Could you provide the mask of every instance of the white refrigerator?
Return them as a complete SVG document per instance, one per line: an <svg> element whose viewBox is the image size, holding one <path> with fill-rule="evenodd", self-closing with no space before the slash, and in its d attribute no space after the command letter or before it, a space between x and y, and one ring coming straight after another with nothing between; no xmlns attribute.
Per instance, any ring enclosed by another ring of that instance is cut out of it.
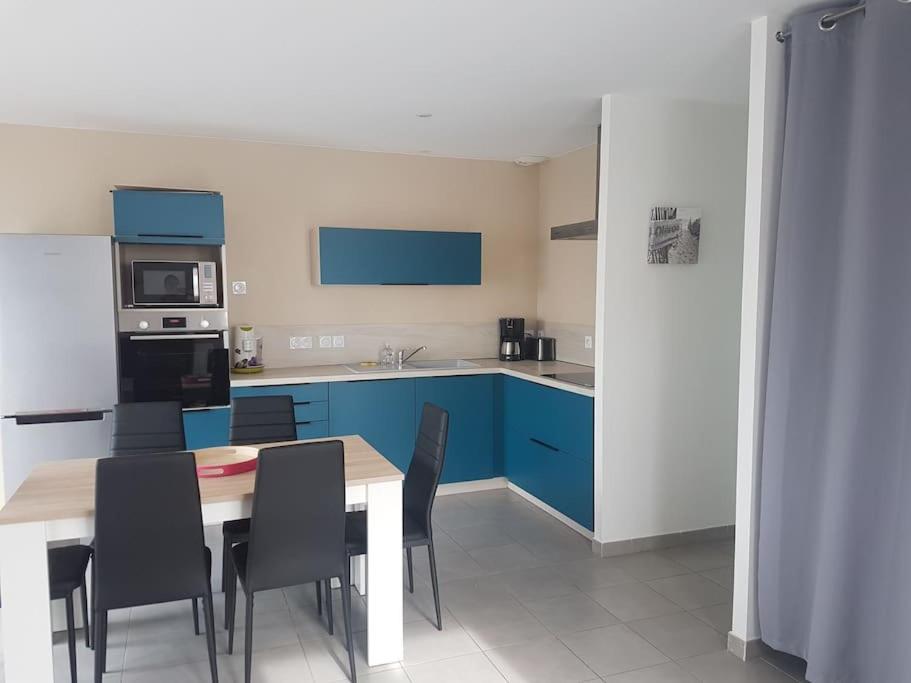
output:
<svg viewBox="0 0 911 683"><path fill-rule="evenodd" d="M61 459L103 456L108 453L111 429L111 410L117 399L116 344L111 238L101 236L31 235L0 234L0 502L6 502L37 463Z"/></svg>

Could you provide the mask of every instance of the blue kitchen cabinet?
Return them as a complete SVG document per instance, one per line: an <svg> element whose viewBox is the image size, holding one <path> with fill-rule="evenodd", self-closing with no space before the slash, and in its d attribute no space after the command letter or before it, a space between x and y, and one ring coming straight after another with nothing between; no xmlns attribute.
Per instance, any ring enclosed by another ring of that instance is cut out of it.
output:
<svg viewBox="0 0 911 683"><path fill-rule="evenodd" d="M293 402L296 427L296 438L301 439L309 439L324 438L329 435L329 418L328 385L324 383L310 383L306 384L274 385L255 387L234 387L231 391L231 398L265 396L279 396L286 395L291 397Z"/></svg>
<svg viewBox="0 0 911 683"><path fill-rule="evenodd" d="M230 408L216 408L192 410L184 410L183 415L186 445L187 449L192 450L215 446L223 446L228 444L230 415Z"/></svg>
<svg viewBox="0 0 911 683"><path fill-rule="evenodd" d="M225 241L223 197L220 193L209 192L146 190L114 190L113 195L115 239L120 242L137 243L213 245L222 245Z"/></svg>
<svg viewBox="0 0 911 683"><path fill-rule="evenodd" d="M329 434L333 436L360 435L404 473L407 469L412 456L416 431L415 410L415 379L392 379L331 382L329 386Z"/></svg>
<svg viewBox="0 0 911 683"><path fill-rule="evenodd" d="M497 475L495 468L494 447L495 442L494 375L474 375L476 376L420 378L416 380L415 401L415 420L419 425L422 408L425 402L433 403L449 412L449 428L446 452L441 482L446 483L487 479Z"/></svg>
<svg viewBox="0 0 911 683"><path fill-rule="evenodd" d="M503 381L503 445L506 477L513 483L588 529L593 530L593 398L506 376Z"/></svg>
<svg viewBox="0 0 911 683"><path fill-rule="evenodd" d="M325 227L319 227L318 231L319 272L318 283L326 285L481 285L481 233Z"/></svg>

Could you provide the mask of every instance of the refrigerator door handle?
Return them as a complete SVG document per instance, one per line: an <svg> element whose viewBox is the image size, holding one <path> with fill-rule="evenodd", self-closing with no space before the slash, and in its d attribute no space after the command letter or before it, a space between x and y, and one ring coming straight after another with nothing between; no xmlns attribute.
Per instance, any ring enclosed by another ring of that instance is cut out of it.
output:
<svg viewBox="0 0 911 683"><path fill-rule="evenodd" d="M110 410L77 410L73 411L36 412L22 413L12 415L4 416L5 419L14 419L17 425L25 425L48 424L94 421L100 421L105 419L105 414L113 412Z"/></svg>

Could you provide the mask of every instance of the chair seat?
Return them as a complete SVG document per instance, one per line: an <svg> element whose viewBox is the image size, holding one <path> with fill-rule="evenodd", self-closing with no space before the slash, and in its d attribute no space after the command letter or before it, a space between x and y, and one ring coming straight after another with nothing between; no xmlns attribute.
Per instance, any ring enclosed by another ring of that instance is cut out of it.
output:
<svg viewBox="0 0 911 683"><path fill-rule="evenodd" d="M90 547L83 545L73 545L57 548L53 548L48 551L48 561L50 593L51 599L59 599L65 597L81 586L92 551Z"/></svg>
<svg viewBox="0 0 911 683"><path fill-rule="evenodd" d="M223 523L222 531L227 540L232 543L238 543L244 541L249 537L250 525L250 518L231 520Z"/></svg>
<svg viewBox="0 0 911 683"><path fill-rule="evenodd" d="M367 553L367 512L362 510L346 513L346 545L348 554L354 556ZM403 542L404 546L426 545L430 539L423 529L422 525L408 515L403 515Z"/></svg>

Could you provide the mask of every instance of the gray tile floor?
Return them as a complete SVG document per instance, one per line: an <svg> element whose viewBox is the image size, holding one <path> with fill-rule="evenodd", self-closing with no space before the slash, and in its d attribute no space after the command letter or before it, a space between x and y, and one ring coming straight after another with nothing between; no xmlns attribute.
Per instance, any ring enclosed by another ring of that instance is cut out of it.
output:
<svg viewBox="0 0 911 683"><path fill-rule="evenodd" d="M744 663L724 651L730 621L733 550L731 543L695 545L604 559L593 557L589 542L507 490L439 497L435 507L436 542L444 613L444 631L438 632L430 621L433 608L425 550L415 551L416 592L405 596L405 657L402 663L370 670L364 659L366 616L364 600L354 599L354 622L359 680L365 683L600 681L612 683L767 683L801 680L790 662L769 656ZM347 659L341 634L330 637L317 617L312 585L263 594L255 605L254 680L264 683L347 681ZM204 683L209 680L204 638L193 636L189 603L126 610L111 615L108 682ZM219 678L226 683L243 680L243 636L240 632L234 655L219 654ZM57 680L68 681L65 639L60 637L54 649ZM79 644L79 680L92 680L92 654ZM217 624L223 616L223 598L215 595ZM218 652L225 653L226 633L218 628ZM238 623L243 625L242 606L238 609Z"/></svg>

